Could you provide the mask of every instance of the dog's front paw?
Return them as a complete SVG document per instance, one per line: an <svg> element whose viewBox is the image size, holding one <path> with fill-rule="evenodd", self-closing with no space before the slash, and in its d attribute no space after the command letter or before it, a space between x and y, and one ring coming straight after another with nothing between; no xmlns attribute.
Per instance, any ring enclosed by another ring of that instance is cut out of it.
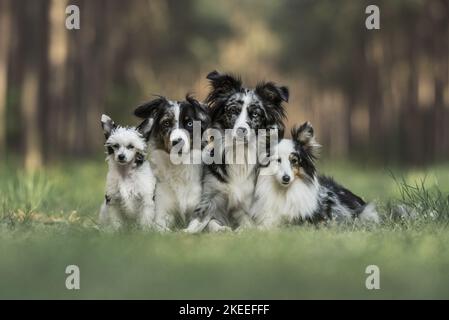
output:
<svg viewBox="0 0 449 320"><path fill-rule="evenodd" d="M201 221L200 219L196 218L189 223L188 227L182 230L183 232L193 234L199 233L203 231L207 225L208 222Z"/></svg>
<svg viewBox="0 0 449 320"><path fill-rule="evenodd" d="M211 220L208 225L207 227L210 232L232 232L232 228L222 225L218 222L215 220Z"/></svg>

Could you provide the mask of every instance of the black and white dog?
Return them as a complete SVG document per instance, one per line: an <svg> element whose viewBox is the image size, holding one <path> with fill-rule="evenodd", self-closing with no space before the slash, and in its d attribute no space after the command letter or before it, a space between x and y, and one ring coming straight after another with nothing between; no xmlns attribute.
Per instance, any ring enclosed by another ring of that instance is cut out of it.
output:
<svg viewBox="0 0 449 320"><path fill-rule="evenodd" d="M251 208L251 215L258 225L267 228L288 224L298 223L303 221L316 222L329 220L344 221L355 218L365 221L378 222L378 216L373 203L367 204L359 197L337 183L331 178L318 175L315 164L320 146L315 140L312 126L308 122L292 129L292 139L283 139L276 146L268 166L260 170L257 181L253 204Z"/></svg>
<svg viewBox="0 0 449 320"><path fill-rule="evenodd" d="M149 144L152 151L149 159L157 179L157 183L155 199L156 205L156 223L160 230L169 230L187 225L200 199L202 191L201 136L209 124L209 118L207 109L192 97L188 95L185 101L171 101L163 97L159 97L136 108L135 115L141 118L153 119L153 125L150 137ZM194 138L201 143L196 145ZM197 127L199 132L194 132Z"/></svg>
<svg viewBox="0 0 449 320"><path fill-rule="evenodd" d="M258 139L259 129L277 129L281 136L284 129L283 121L285 117L283 102L288 102L289 92L287 88L270 82L259 83L254 89L244 88L239 78L229 74L223 74L213 71L207 76L212 88L207 98L212 123L209 131L217 130L221 139L217 139L214 135L213 146L214 157L222 158L222 162L205 165L203 181L203 192L201 201L195 211L195 217L185 231L195 233L203 230L218 231L242 227L252 224L249 213L254 191L259 151L258 147L262 139ZM234 160L234 152L240 159Z"/></svg>

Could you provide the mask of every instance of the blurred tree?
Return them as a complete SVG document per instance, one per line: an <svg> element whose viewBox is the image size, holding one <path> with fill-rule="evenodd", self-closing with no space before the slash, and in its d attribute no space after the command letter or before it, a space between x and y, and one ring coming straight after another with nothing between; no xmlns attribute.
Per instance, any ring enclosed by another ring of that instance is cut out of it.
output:
<svg viewBox="0 0 449 320"><path fill-rule="evenodd" d="M68 33L65 27L65 21L66 17L64 13L69 1L63 0L51 0L49 8L49 41L47 58L48 60L48 98L47 105L43 106L45 109L45 117L43 117L43 124L42 128L46 151L47 155L55 155L60 147L62 138L65 133L63 129L68 118L64 116L64 110L67 105L66 92L67 94L67 78L68 40Z"/></svg>
<svg viewBox="0 0 449 320"><path fill-rule="evenodd" d="M282 36L284 48L279 58L279 66L288 73L302 75L306 82L314 84L316 90L325 96L327 91L336 90L342 93L345 102L339 108L338 101L333 102L334 108L332 116L321 113L321 117L329 118L345 130L346 152L364 151L365 159L397 160L418 164L449 157L449 138L444 124L448 119L448 101L443 98L448 89L448 40L449 20L447 0L418 0L376 1L284 0L281 11L274 15L273 24ZM368 32L365 27L365 7L370 4L379 5L381 13L381 30ZM434 88L432 104L422 102L422 93L427 85ZM336 132L328 130L324 136L325 143L331 146ZM361 121L361 114L366 114L367 122ZM318 103L312 108L322 108ZM426 76L436 80L427 80Z"/></svg>
<svg viewBox="0 0 449 320"><path fill-rule="evenodd" d="M19 4L21 10L17 10L16 14L20 14L21 19L21 37L28 39L24 44L24 69L21 90L21 101L22 129L24 140L24 160L25 168L29 171L33 171L40 168L43 163L42 140L42 133L41 126L39 121L42 117L42 108L45 104L45 92L47 80L46 66L47 32L48 1L42 1L23 4Z"/></svg>
<svg viewBox="0 0 449 320"><path fill-rule="evenodd" d="M449 60L449 0L399 0L393 1L313 0L232 0L225 2L206 0L95 0L0 0L0 150L5 148L24 157L26 165L31 168L60 157L83 157L101 152L102 137L98 123L100 113L107 112L120 122L133 123L132 108L155 93L179 99L194 89L204 98L207 90L204 75L213 68L240 73L249 84L268 79L291 85L292 98L288 106L290 124L310 118L316 125L319 138L332 155L343 156L359 154L365 159L421 164L449 158ZM365 9L368 4L377 4L381 11L381 30L369 31L365 28ZM81 13L81 29L68 31L65 27L65 7L68 3L78 5Z"/></svg>
<svg viewBox="0 0 449 320"><path fill-rule="evenodd" d="M5 0L0 2L0 72L0 157L4 157L6 150L6 120L7 89L8 71L10 40L11 27L10 18L11 14L10 7L10 0Z"/></svg>

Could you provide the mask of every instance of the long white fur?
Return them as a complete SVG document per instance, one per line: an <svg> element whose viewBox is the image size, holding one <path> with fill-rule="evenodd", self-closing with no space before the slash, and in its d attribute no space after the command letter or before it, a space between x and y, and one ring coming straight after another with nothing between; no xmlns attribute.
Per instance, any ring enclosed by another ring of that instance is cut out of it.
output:
<svg viewBox="0 0 449 320"><path fill-rule="evenodd" d="M319 209L320 203L320 199L324 199L326 196L319 194L327 191L322 188L316 176L310 182L296 177L288 186L282 186L280 180L286 172L293 177L292 172L289 172L290 168L281 167L288 162L289 154L294 151L293 142L287 139L283 139L276 147L276 156L282 159L282 165L273 160L268 167L261 169L257 180L254 197L254 201L251 207L251 216L259 227L266 228L278 227L285 224L290 224L299 218L304 219L310 217ZM373 203L369 203L359 215L358 219L362 221L378 223L379 219L378 214ZM337 222L352 218L352 212L342 204L337 203L333 208Z"/></svg>
<svg viewBox="0 0 449 320"><path fill-rule="evenodd" d="M170 155L166 152L162 150L154 150L151 154L149 159L151 163L158 181L155 195L156 207L156 217L155 222L158 228L163 231L169 231L174 223L177 214L184 222L188 220L188 214L192 213L200 200L202 187L201 183L202 171L201 164L174 164L170 159ZM182 155L186 157L190 156L192 152L202 152L194 150Z"/></svg>
<svg viewBox="0 0 449 320"><path fill-rule="evenodd" d="M134 151L129 149L126 155L128 163L124 164L118 163L115 154L108 155L106 159L109 168L106 180L106 195L109 199L104 201L100 210L99 223L106 227L111 227L115 230L123 227L126 223L131 222L144 229L148 229L154 227L155 211L155 206L153 198L156 181L151 168L149 162L145 160L142 164L136 165L134 157L139 152L146 155L146 144L144 139L140 133L134 128L127 128L119 127L113 131L107 141L107 145L114 144L118 144L121 148L132 143L134 146ZM107 119L102 117L102 121Z"/></svg>
<svg viewBox="0 0 449 320"><path fill-rule="evenodd" d="M269 166L260 170L256 185L255 191L254 202L251 208L251 215L258 225L267 228L275 227L292 222L299 217L304 219L311 216L318 209L319 184L316 176L313 181L307 183L300 179L295 179L287 188L278 183L285 171L292 170L289 168L279 168L280 164L275 161L271 161ZM291 140L283 139L275 148L275 153L283 160L283 164L288 162L289 155L293 150L293 144ZM279 175L280 171L283 174Z"/></svg>
<svg viewBox="0 0 449 320"><path fill-rule="evenodd" d="M244 156L243 163L232 163L227 166L227 171L229 179L226 184L220 184L220 188L223 188L222 192L224 191L228 198L227 205L227 211L232 219L241 227L246 227L251 225L249 213L255 186L255 175L256 159L250 159L249 157L256 154L256 142L250 141L257 138L255 137L250 137L248 144L237 144L236 149L236 153ZM226 146L225 151L226 155L225 157L229 159L229 153L232 153L233 146ZM239 147L243 150L238 151Z"/></svg>
<svg viewBox="0 0 449 320"><path fill-rule="evenodd" d="M175 127L170 136L170 142L179 138L183 139L184 143L182 149L182 154L179 163L175 163L170 158L170 154L165 151L151 147L153 151L150 155L149 160L154 170L158 183L155 194L156 210L156 215L155 222L158 228L162 231L168 231L172 229L177 216L185 223L188 221L196 206L200 200L202 188L202 165L191 163L187 159L197 158L201 159L201 150L191 149L190 141L184 131L179 129L180 116L181 110L178 102L168 101L173 110L175 117Z"/></svg>

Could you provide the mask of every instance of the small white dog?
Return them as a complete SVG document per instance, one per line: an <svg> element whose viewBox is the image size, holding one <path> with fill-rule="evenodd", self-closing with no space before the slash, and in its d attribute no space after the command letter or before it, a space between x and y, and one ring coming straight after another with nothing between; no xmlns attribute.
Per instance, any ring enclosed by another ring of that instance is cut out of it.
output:
<svg viewBox="0 0 449 320"><path fill-rule="evenodd" d="M147 143L151 129L152 123L150 120L146 120L137 127L125 127L117 126L109 116L102 115L101 122L106 140L105 146L108 154L106 159L108 163L109 169L106 182L106 187L105 200L101 208L99 220L101 225L109 227L116 230L124 226L135 225L143 229L148 229L153 227L155 214L154 195L156 180L154 176L149 163L146 159L147 147Z"/></svg>

